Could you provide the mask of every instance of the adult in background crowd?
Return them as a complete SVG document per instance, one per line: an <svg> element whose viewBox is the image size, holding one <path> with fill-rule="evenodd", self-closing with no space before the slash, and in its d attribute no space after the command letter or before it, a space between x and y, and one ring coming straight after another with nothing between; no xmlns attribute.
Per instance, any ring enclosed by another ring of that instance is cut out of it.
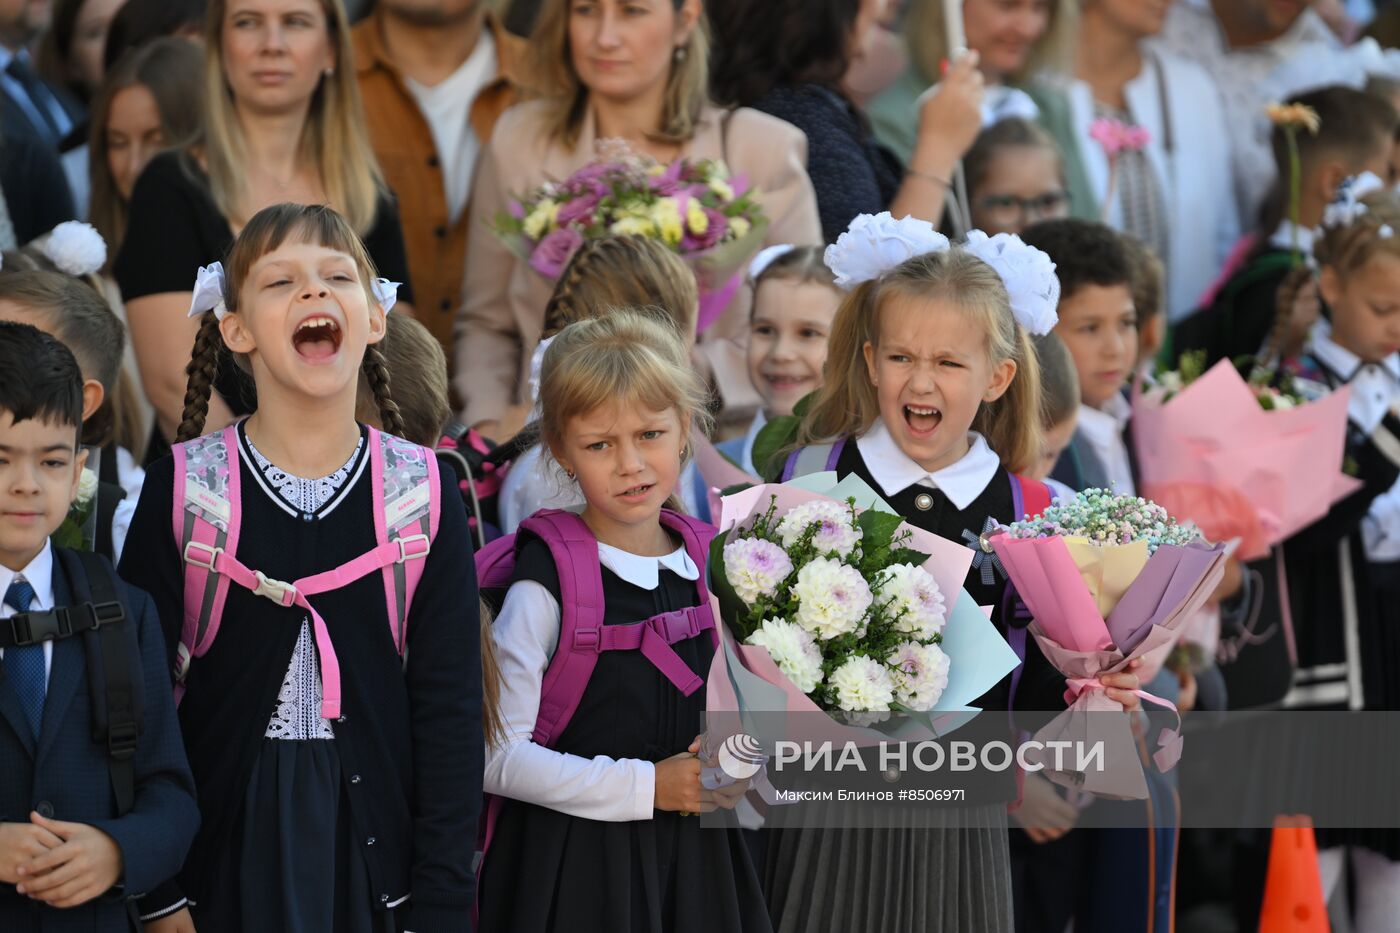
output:
<svg viewBox="0 0 1400 933"><path fill-rule="evenodd" d="M1257 222L1259 209L1276 176L1270 142L1271 126L1264 113L1265 106L1309 88L1302 86L1282 86L1274 75L1296 59L1320 65L1341 47L1340 41L1311 7L1312 0L1284 3L1273 0L1178 0L1169 12L1160 39L1162 46L1179 56L1196 61L1207 71L1223 101L1232 150L1234 188L1240 229L1251 229Z"/></svg>
<svg viewBox="0 0 1400 933"><path fill-rule="evenodd" d="M56 152L59 144L80 120L80 106L67 92L47 84L36 72L28 48L48 24L48 3L29 0L0 0L0 187L4 196L0 211L0 249L16 248L75 216L72 196Z"/></svg>
<svg viewBox="0 0 1400 933"><path fill-rule="evenodd" d="M82 106L69 92L46 81L38 74L29 49L48 25L49 7L47 0L0 0L0 134L9 139L22 136L39 140L54 150L82 119Z"/></svg>
<svg viewBox="0 0 1400 933"><path fill-rule="evenodd" d="M109 27L103 55L104 69L110 71L127 50L142 46L156 38L167 36L175 36L199 43L203 40L206 0L128 0L117 12Z"/></svg>
<svg viewBox="0 0 1400 933"><path fill-rule="evenodd" d="M517 66L523 43L503 30L484 0L380 0L370 17L352 29L357 75L372 144L388 183L403 204L413 205L401 218L419 320L436 336L451 360L455 312L460 300L469 234L490 236L485 230L469 231L468 201L478 159L501 113L516 101Z"/></svg>
<svg viewBox="0 0 1400 933"><path fill-rule="evenodd" d="M747 108L726 112L710 102L708 92L709 41L699 0L548 0L535 25L526 72L541 86L542 98L510 109L501 119L482 159L473 195L472 223L479 231L516 197L549 180L559 180L597 159L597 141L620 138L635 151L667 164L677 159L723 159L734 174L746 176L770 221L767 243L818 244L821 240L816 201L805 167L807 146L803 134L786 123ZM542 333L544 311L553 283L514 256L494 235L475 235L468 252L463 304L456 333L456 387L464 402L463 420L491 437L510 436L524 422L530 359ZM759 400L748 383L742 337L747 332L748 296L742 291L704 335L697 351L708 362L727 409L751 415Z"/></svg>
<svg viewBox="0 0 1400 933"><path fill-rule="evenodd" d="M329 204L346 217L361 235L381 276L407 283L407 268L396 206L382 179L364 128L345 13L339 0L213 0L208 9L205 47L203 128L195 144L155 156L137 181L130 201L127 231L113 268L122 293L145 388L165 440L173 438L183 413L187 367L199 322L186 317L198 268L224 257L237 231L261 208L278 203ZM223 358L206 424L212 430L255 408L251 381ZM410 288L399 292L409 302Z"/></svg>
<svg viewBox="0 0 1400 933"><path fill-rule="evenodd" d="M84 103L90 101L101 83L106 69L103 59L110 22L127 0L56 0L49 27L42 37L37 57L37 68L47 81L63 88Z"/></svg>
<svg viewBox="0 0 1400 933"><path fill-rule="evenodd" d="M1173 321L1190 312L1218 273L1240 233L1231 184L1230 133L1216 86L1199 65L1162 49L1149 47L1146 41L1160 32L1170 3L1139 0L1086 0L1081 11L1073 74L1063 76L1059 85L1069 102L1070 121L1055 125L1061 149L1074 153L1091 186L1083 196L1095 201L1100 217L1147 245L1164 263L1167 271L1167 311ZM1144 149L1118 153L1111 205L1104 211L1102 202L1109 192L1110 164L1103 146L1091 137L1091 126L1101 117L1145 128L1150 136Z"/></svg>
<svg viewBox="0 0 1400 933"><path fill-rule="evenodd" d="M91 108L91 132L89 140L91 197L89 219L107 243L109 262L116 257L125 234L128 209L137 178L157 152L188 141L199 131L203 58L200 46L177 37L160 37L125 55L111 71L100 87Z"/></svg>
<svg viewBox="0 0 1400 933"><path fill-rule="evenodd" d="M883 6L883 0L707 0L711 23L715 24L715 63L712 84L714 98L729 105L751 107L792 123L805 133L809 142L808 172L816 192L824 239L832 243L857 215L889 210L897 216L908 214L938 223L954 168L979 131L982 78L969 58L953 68L940 91L917 110L918 141L907 171L877 139L842 87L853 55L863 45Z"/></svg>
<svg viewBox="0 0 1400 933"><path fill-rule="evenodd" d="M979 54L979 66L987 87L983 103L983 122L986 126L1005 116L1036 117L1037 104L1024 92L1032 77L1042 70L1069 67L1075 31L1077 0L966 0L961 4L966 46ZM907 164L914 153L918 139L918 100L930 86L944 80L944 70L954 51L949 47L943 0L909 0L903 29L911 58L905 73L866 108L878 136Z"/></svg>
<svg viewBox="0 0 1400 933"><path fill-rule="evenodd" d="M37 71L54 87L62 88L83 105L83 119L77 122L58 144L62 163L78 216L88 217L90 195L88 171L89 159L87 109L104 75L103 53L111 20L126 0L56 0L49 27L41 38L37 59Z"/></svg>

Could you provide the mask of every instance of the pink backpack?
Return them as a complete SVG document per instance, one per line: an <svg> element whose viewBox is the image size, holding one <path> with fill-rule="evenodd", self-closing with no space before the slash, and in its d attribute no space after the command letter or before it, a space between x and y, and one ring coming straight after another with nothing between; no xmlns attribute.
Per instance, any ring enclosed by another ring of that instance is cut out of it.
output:
<svg viewBox="0 0 1400 933"><path fill-rule="evenodd" d="M275 580L242 564L236 557L241 521L241 496L236 425L223 430L174 446L173 530L183 558L184 613L175 671L177 703L183 695L184 683L193 659L204 655L216 639L230 582L285 607L299 605L309 613L320 659L323 688L322 717L332 719L340 717L341 691L339 665L324 621L308 598L333 591L376 571L382 572L392 639L406 664L406 628L410 604L439 525L440 497L437 461L431 451L369 427L368 438L377 546L337 568L290 582Z"/></svg>
<svg viewBox="0 0 1400 933"><path fill-rule="evenodd" d="M716 647L719 643L704 572L715 528L699 520L667 510L661 512L662 526L680 536L690 557L703 572L696 582L698 605L630 624L605 626L603 585L596 538L578 514L559 510L541 510L522 522L519 528L547 544L559 575L561 616L558 645L543 678L538 716L531 740L547 748L564 731L583 696L601 651L638 650L687 697L703 686L705 680L690 669L670 646L708 631ZM506 589L512 581L518 549L529 536L518 533L491 541L476 556L478 581L482 591ZM488 795L477 865L486 852L505 798Z"/></svg>

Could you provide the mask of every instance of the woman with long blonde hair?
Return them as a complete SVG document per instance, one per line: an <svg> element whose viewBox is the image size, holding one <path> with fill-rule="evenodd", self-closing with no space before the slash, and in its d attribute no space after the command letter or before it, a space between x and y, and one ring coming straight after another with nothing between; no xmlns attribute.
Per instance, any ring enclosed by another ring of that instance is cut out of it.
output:
<svg viewBox="0 0 1400 933"><path fill-rule="evenodd" d="M471 209L475 225L490 223L516 197L549 180L560 180L597 159L599 140L622 140L632 151L659 161L723 159L733 174L746 176L769 221L768 243L822 243L815 196L805 170L807 139L790 125L750 109L723 111L708 98L708 31L699 0L546 0L530 39L534 61L527 71L537 83L537 98L503 114L481 159ZM463 304L457 324L456 387L466 406L462 420L491 436L510 436L523 422L530 360L543 332L545 307L554 284L510 253L496 237L474 237L468 251ZM748 311L746 298L740 295L705 333L699 347L729 408L756 407L757 399L747 387L742 346Z"/></svg>
<svg viewBox="0 0 1400 933"><path fill-rule="evenodd" d="M407 265L396 205L384 184L364 129L343 0L211 0L206 17L203 130L193 146L160 154L149 163L132 192L127 231L113 269L124 297L144 387L157 415L159 433L169 440L179 424L186 386L185 361L198 324L186 318L197 268L222 258L237 232L259 209L276 203L329 204L345 217L363 240L382 276L407 282ZM252 409L251 385L224 360L210 405L208 424L211 430Z"/></svg>

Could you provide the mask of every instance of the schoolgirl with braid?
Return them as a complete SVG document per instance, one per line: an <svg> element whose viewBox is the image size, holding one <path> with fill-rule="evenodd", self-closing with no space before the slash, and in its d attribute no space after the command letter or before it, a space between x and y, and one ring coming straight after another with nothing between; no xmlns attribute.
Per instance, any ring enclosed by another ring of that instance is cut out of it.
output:
<svg viewBox="0 0 1400 933"><path fill-rule="evenodd" d="M283 204L257 212L238 236L224 262L201 270L190 314L200 316L183 417L173 455L151 465L120 568L125 578L151 592L163 621L203 823L180 876L146 898L148 931L322 930L353 931L467 929L474 896L473 854L484 756L478 602L470 538L461 498L429 452L396 436L403 426L379 348L394 285L377 279L364 247L345 220L329 208ZM257 410L227 429L201 437L218 356L227 352L250 374L257 390ZM355 411L361 373L374 394L386 434L356 422Z"/></svg>

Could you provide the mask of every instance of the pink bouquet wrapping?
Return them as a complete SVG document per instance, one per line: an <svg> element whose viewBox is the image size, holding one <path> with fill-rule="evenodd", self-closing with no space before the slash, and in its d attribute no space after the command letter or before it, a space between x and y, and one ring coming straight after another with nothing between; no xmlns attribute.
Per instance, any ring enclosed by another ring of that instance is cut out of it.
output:
<svg viewBox="0 0 1400 933"><path fill-rule="evenodd" d="M992 537L992 545L1032 616L1030 631L1049 662L1066 677L1065 700L1071 707L1036 734L1037 741L1102 742L1108 759L1098 771L1057 771L1043 758L1047 778L1094 794L1130 798L1146 797L1147 789L1126 718L1102 715L1123 708L1105 694L1100 676L1125 670L1134 658L1143 662L1137 673L1144 682L1156 675L1178 638L1181 625L1211 596L1223 573L1224 547L1205 543L1193 529L1174 524L1160 505L1089 489L1068 502L1055 504L1037 519L1013 524L1009 531ZM1169 771L1181 754L1179 730L1163 729L1153 757L1160 769ZM1173 704L1139 690L1140 698L1174 710Z"/></svg>
<svg viewBox="0 0 1400 933"><path fill-rule="evenodd" d="M1180 519L1194 522L1211 541L1241 540L1237 556L1248 562L1266 556L1271 548L1326 514L1333 504L1359 487L1357 481L1342 473L1350 387L1308 403L1246 382L1229 361L1222 361L1201 376L1183 383L1179 374L1170 372L1157 389L1135 393L1133 411L1134 436L1142 477L1139 491Z"/></svg>

